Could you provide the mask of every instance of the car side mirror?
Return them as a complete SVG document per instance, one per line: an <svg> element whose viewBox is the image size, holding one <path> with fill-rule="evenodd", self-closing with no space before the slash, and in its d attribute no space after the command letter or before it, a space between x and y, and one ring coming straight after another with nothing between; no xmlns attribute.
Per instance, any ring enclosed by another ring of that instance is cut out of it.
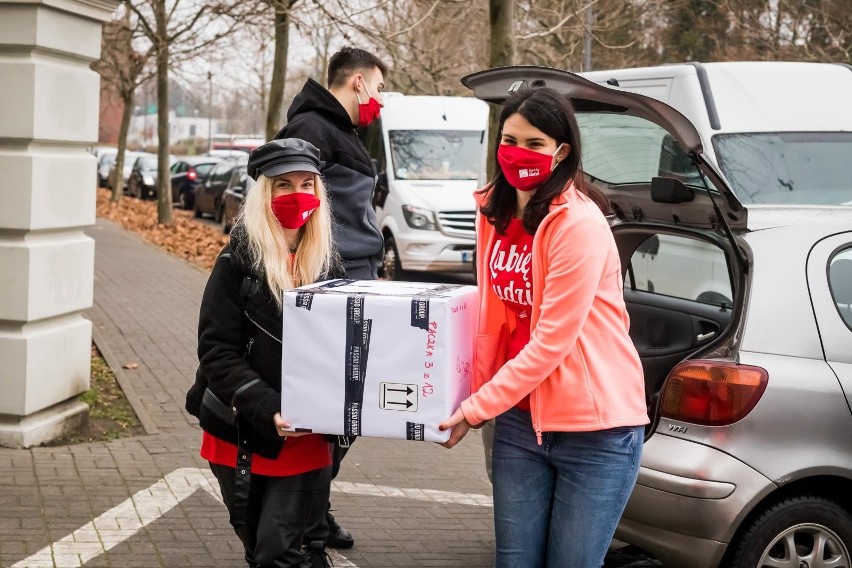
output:
<svg viewBox="0 0 852 568"><path fill-rule="evenodd" d="M654 202L659 203L675 204L689 202L694 199L694 192L679 179L664 177L653 177L651 181L651 197Z"/></svg>
<svg viewBox="0 0 852 568"><path fill-rule="evenodd" d="M389 194L387 171L378 173L376 187L373 197L373 208L383 207Z"/></svg>

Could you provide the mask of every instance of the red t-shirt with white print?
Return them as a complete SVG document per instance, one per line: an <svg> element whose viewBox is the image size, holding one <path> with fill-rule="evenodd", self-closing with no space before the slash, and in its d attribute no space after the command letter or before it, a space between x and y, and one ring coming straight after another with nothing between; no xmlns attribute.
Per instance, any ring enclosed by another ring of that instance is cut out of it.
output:
<svg viewBox="0 0 852 568"><path fill-rule="evenodd" d="M505 236L498 234L489 256L489 267L492 287L495 293L515 315L517 324L508 341L508 359L514 358L530 340L530 319L532 307L532 248L533 236L525 231L522 220L513 218L509 222ZM528 412L530 408L529 394L515 406Z"/></svg>

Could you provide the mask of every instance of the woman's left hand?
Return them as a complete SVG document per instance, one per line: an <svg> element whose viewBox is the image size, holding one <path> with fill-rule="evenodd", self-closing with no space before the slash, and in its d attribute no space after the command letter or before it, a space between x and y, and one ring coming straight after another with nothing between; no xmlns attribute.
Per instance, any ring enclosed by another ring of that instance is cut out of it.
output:
<svg viewBox="0 0 852 568"><path fill-rule="evenodd" d="M471 425L465 417L460 407L448 418L439 424L439 430L444 431L451 428L452 430L449 440L441 445L447 448L452 448L463 439L471 427Z"/></svg>
<svg viewBox="0 0 852 568"><path fill-rule="evenodd" d="M297 437L306 435L308 432L298 432L290 431L291 424L284 419L278 411L273 418L277 434L282 437Z"/></svg>

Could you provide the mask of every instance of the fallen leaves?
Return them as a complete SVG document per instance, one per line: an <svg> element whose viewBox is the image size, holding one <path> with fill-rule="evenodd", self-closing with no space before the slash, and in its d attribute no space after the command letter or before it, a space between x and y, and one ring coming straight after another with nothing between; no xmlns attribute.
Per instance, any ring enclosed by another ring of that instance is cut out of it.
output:
<svg viewBox="0 0 852 568"><path fill-rule="evenodd" d="M133 370L138 368L138 363L132 362L131 363L127 363L123 365L122 366L123 369Z"/></svg>
<svg viewBox="0 0 852 568"><path fill-rule="evenodd" d="M118 223L123 227L140 235L146 240L204 269L211 269L219 253L228 241L228 236L223 234L221 226L208 224L194 219L191 211L173 209L173 225L161 225L157 223L157 215L156 202L139 200L125 196L116 205L110 201L111 191L98 188L97 193L97 215Z"/></svg>

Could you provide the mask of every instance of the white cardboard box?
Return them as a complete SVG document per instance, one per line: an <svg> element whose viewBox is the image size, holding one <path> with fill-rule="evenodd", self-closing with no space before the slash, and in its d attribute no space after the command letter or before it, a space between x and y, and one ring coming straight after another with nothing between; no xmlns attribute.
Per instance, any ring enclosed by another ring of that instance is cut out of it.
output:
<svg viewBox="0 0 852 568"><path fill-rule="evenodd" d="M473 286L405 282L333 280L284 292L283 304L282 414L297 430L328 434L366 436L445 442L449 432L440 432L437 425L452 413L469 394L472 370L474 322L478 306L478 292Z"/></svg>

